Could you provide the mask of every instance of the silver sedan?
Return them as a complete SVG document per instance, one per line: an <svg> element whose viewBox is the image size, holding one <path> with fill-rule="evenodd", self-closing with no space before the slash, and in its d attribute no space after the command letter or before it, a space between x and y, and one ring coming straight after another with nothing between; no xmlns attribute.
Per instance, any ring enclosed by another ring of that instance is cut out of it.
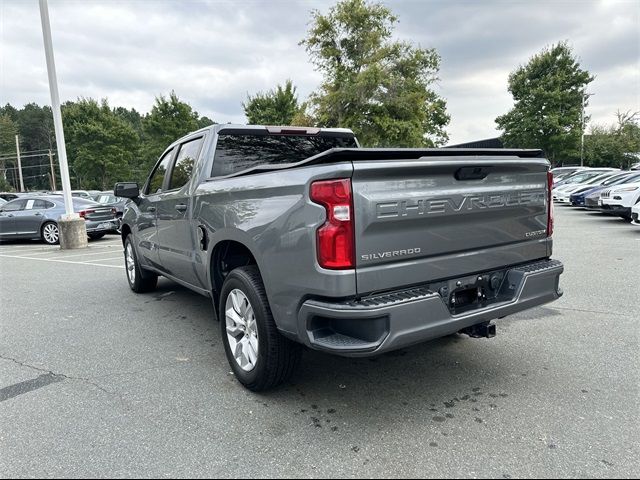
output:
<svg viewBox="0 0 640 480"><path fill-rule="evenodd" d="M24 198L18 198L0 206L0 241L19 239L40 239L48 244L57 244L59 240L58 220L65 212L63 196L53 195ZM110 231L116 229L118 224L115 209L111 207L106 207L96 202L73 197L73 210L85 219L88 236L92 239L100 238Z"/></svg>

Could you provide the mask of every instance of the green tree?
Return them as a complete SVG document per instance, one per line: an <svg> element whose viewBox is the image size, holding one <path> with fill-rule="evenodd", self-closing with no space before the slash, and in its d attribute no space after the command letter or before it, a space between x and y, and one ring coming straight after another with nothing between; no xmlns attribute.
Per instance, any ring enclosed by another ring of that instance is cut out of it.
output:
<svg viewBox="0 0 640 480"><path fill-rule="evenodd" d="M640 135L639 114L629 112L623 113L617 112L617 123L609 126L597 125L592 126L590 134L585 137L585 164L594 167L610 167L627 169L634 163L638 161L637 155L640 154Z"/></svg>
<svg viewBox="0 0 640 480"><path fill-rule="evenodd" d="M21 109L17 111L17 122L20 136L21 148L26 151L31 151L53 149L55 145L55 131L53 123L53 115L50 106L40 106L34 103L29 103Z"/></svg>
<svg viewBox="0 0 640 480"><path fill-rule="evenodd" d="M211 119L205 116L203 116L198 119L198 129L207 127L216 123Z"/></svg>
<svg viewBox="0 0 640 480"><path fill-rule="evenodd" d="M173 142L186 134L201 128L199 115L192 108L189 104L181 101L173 90L168 97L162 96L156 97L155 103L150 113L145 116L142 123L143 129L143 158L139 165L135 166L135 177L140 180L146 177L150 169L163 151Z"/></svg>
<svg viewBox="0 0 640 480"><path fill-rule="evenodd" d="M580 158L580 140L582 132L582 111L583 95L588 85L595 78L587 71L582 69L571 48L565 41L544 49L531 58L527 64L519 67L510 74L508 89L514 99L514 106L507 114L497 117L496 122L503 132L503 141L506 147L529 148L542 148L551 162L555 163L570 162Z"/></svg>
<svg viewBox="0 0 640 480"><path fill-rule="evenodd" d="M15 136L18 132L17 127L11 117L7 114L0 114L0 190L4 191L13 189L7 178L7 169L6 158L15 156Z"/></svg>
<svg viewBox="0 0 640 480"><path fill-rule="evenodd" d="M265 93L261 92L252 97L248 94L246 103L242 104L249 124L260 125L292 125L293 120L299 111L298 98L296 93L296 89L291 80L286 80L284 87L278 84L275 90L271 90Z"/></svg>
<svg viewBox="0 0 640 480"><path fill-rule="evenodd" d="M327 16L314 9L310 29L302 42L316 67L325 77L320 90L310 97L310 111L319 126L351 127L365 147L415 147L441 145L448 139L445 128L451 118L446 112L446 102L430 88L438 78L440 58L435 49L425 49L392 39L394 28L398 20L387 7L362 0L343 0L329 10Z"/></svg>
<svg viewBox="0 0 640 480"><path fill-rule="evenodd" d="M76 179L76 187L91 189L111 189L116 181L129 179L132 167L138 158L139 137L130 123L114 113L109 106L106 99L100 103L92 99L81 99L76 102L68 102L63 105L63 118L70 168Z"/></svg>

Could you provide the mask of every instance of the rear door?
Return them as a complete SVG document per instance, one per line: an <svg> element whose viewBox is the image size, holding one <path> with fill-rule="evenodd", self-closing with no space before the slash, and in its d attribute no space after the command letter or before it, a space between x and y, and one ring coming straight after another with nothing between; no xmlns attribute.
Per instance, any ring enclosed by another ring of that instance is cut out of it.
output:
<svg viewBox="0 0 640 480"><path fill-rule="evenodd" d="M193 204L189 190L189 186L196 162L204 141L204 135L188 139L177 147L178 151L170 172L167 190L160 194L157 204L157 217L159 252L160 263L165 272L196 287L203 286L205 280L198 265L202 265L202 259L198 247L197 232L191 221Z"/></svg>
<svg viewBox="0 0 640 480"><path fill-rule="evenodd" d="M476 273L503 266L520 263L547 256L547 161L543 159L510 157L424 157L414 160L354 161L353 186L356 229L355 236L358 293L365 293Z"/></svg>

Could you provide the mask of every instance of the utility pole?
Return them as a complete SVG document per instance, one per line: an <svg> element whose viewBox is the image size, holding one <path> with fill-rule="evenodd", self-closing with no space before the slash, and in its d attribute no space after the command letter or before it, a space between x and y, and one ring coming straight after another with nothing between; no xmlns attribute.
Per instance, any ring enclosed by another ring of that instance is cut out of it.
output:
<svg viewBox="0 0 640 480"><path fill-rule="evenodd" d="M582 97L581 120L581 152L580 156L581 160L581 167L585 166L584 165L584 147L585 127L586 129L585 122L585 105L587 98L596 94L586 94L583 90Z"/></svg>
<svg viewBox="0 0 640 480"><path fill-rule="evenodd" d="M17 162L19 178L20 188L20 192L24 192L24 185L22 172L21 163L20 151L19 142L19 136L17 135L15 136L16 144Z"/></svg>
<svg viewBox="0 0 640 480"><path fill-rule="evenodd" d="M50 162L51 174L51 185L52 191L57 191L56 187L55 172L53 161L53 155L51 149L48 149L48 154Z"/></svg>

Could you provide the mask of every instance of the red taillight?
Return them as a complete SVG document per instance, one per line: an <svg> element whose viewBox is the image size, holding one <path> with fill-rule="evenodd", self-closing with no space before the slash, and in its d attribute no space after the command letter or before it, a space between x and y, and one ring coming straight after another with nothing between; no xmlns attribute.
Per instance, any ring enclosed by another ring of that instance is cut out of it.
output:
<svg viewBox="0 0 640 480"><path fill-rule="evenodd" d="M554 225L554 210L552 192L553 187L554 183L553 178L553 173L548 170L547 175L548 192L547 190L548 206L547 237L551 237L553 235Z"/></svg>
<svg viewBox="0 0 640 480"><path fill-rule="evenodd" d="M82 218L86 218L86 216L90 214L95 213L95 210L84 210L79 212L79 216Z"/></svg>
<svg viewBox="0 0 640 480"><path fill-rule="evenodd" d="M321 267L329 269L349 269L355 267L354 226L352 192L350 179L337 179L335 180L319 181L312 183L310 190L310 197L313 202L323 205L326 210L327 221L317 230L317 249L318 261Z"/></svg>
<svg viewBox="0 0 640 480"><path fill-rule="evenodd" d="M116 216L117 212L116 208L111 208L111 214L114 216Z"/></svg>

